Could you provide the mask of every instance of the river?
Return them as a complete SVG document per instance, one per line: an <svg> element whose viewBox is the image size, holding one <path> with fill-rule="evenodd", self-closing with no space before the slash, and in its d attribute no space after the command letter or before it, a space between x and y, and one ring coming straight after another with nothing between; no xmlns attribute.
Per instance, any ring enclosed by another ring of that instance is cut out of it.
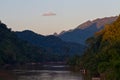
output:
<svg viewBox="0 0 120 80"><path fill-rule="evenodd" d="M21 69L16 70L18 69L14 70L14 71L17 77L17 80L83 80L82 77L83 76L79 73L74 73L68 70L67 67L69 66L61 65L56 65L58 66L52 65L44 65L44 68L43 69L39 69L35 70L36 69L28 70L19 70Z"/></svg>

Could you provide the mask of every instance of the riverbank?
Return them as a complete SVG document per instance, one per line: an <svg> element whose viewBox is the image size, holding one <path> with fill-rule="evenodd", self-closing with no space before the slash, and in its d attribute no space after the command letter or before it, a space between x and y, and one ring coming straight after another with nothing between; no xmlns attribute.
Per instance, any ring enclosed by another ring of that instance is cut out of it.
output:
<svg viewBox="0 0 120 80"><path fill-rule="evenodd" d="M40 80L41 80L44 76L46 80L48 80L47 77L53 78L57 79L58 77L56 76L59 76L59 79L61 80L65 79L63 80L68 80L69 78L69 80L73 78L74 76L75 80L79 80L80 77L80 80L82 80L82 76L79 72L79 74L71 71L68 65L59 63L59 64L50 63L48 64L49 63L45 64L41 64L31 63L33 64L20 65L8 67L6 68L8 69L0 70L0 80L37 80L35 79L39 80L36 78L40 78ZM31 77L31 79L27 79L30 77ZM69 77L65 77L65 75L67 76ZM61 78L60 76L61 74ZM52 78L51 80L53 80ZM23 78L25 79L22 79Z"/></svg>
<svg viewBox="0 0 120 80"><path fill-rule="evenodd" d="M0 70L0 80L17 80L17 77L16 76L12 71L8 70Z"/></svg>

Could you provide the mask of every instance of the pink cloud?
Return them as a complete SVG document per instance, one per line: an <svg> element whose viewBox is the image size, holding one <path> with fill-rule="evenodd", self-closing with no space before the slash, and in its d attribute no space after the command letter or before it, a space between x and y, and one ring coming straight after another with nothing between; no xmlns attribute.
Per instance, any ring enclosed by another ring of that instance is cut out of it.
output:
<svg viewBox="0 0 120 80"><path fill-rule="evenodd" d="M42 16L55 16L57 14L53 12L45 12L47 13L43 13Z"/></svg>

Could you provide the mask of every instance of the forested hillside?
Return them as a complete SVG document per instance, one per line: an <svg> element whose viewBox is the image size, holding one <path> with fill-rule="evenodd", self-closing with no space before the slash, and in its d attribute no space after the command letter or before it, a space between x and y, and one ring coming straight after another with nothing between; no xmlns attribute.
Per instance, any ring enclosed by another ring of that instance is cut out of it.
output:
<svg viewBox="0 0 120 80"><path fill-rule="evenodd" d="M95 36L91 37L92 38L87 39L88 48L85 53L81 58L77 58L76 60L76 58L73 60L75 64L75 62L78 63L74 65L78 66L82 68L85 68L90 77L99 76L103 79L101 80L119 80L120 74L120 15L119 18L114 22L112 24L106 25L104 29L96 33Z"/></svg>
<svg viewBox="0 0 120 80"><path fill-rule="evenodd" d="M59 59L61 55L62 56L61 58L65 57L66 55L66 57L71 56L77 54L81 55L81 53L82 55L84 51L86 46L83 46L83 45L71 42L68 42L64 41L58 37L53 35L51 35L45 36L34 32L29 30L24 30L26 31L19 32L15 32L19 39L27 41L35 46L44 48L48 53L48 55L51 54L56 53L54 54L59 55Z"/></svg>
<svg viewBox="0 0 120 80"><path fill-rule="evenodd" d="M6 25L2 23L0 23L0 65L9 64L21 64L29 62L34 62L39 61L41 60L41 56L44 51L44 49L40 48L38 48L28 43L17 38L17 36L13 33L15 32L13 32L9 29L8 29Z"/></svg>
<svg viewBox="0 0 120 80"><path fill-rule="evenodd" d="M31 31L26 31L18 35L10 29L9 30L5 24L0 22L0 63L1 67L8 64L11 65L21 64L34 63L40 63L51 62L65 61L71 54L71 56L77 54L75 53L80 54L84 51L85 47L81 45L73 43L65 42L60 39L56 37L51 35L52 36L46 36L46 37L41 35L41 36ZM22 38L20 38L21 35ZM23 39L24 36L25 39Z"/></svg>

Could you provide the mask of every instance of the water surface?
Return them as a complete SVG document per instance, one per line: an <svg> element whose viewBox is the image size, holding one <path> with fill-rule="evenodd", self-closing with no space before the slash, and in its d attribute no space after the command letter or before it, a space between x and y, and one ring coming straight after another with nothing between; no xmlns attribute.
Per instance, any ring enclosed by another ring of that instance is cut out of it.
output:
<svg viewBox="0 0 120 80"><path fill-rule="evenodd" d="M47 70L14 70L14 71L16 74L18 78L18 80L83 80L82 77L83 76L79 73L74 73L68 70L62 70L61 68L64 68L63 66L52 66L52 67L53 68L54 68L54 70L52 69L51 68L51 71L49 67L49 70L46 69ZM55 69L56 68L60 68L60 69L59 70L55 70ZM50 67L51 67L51 66L48 66Z"/></svg>

